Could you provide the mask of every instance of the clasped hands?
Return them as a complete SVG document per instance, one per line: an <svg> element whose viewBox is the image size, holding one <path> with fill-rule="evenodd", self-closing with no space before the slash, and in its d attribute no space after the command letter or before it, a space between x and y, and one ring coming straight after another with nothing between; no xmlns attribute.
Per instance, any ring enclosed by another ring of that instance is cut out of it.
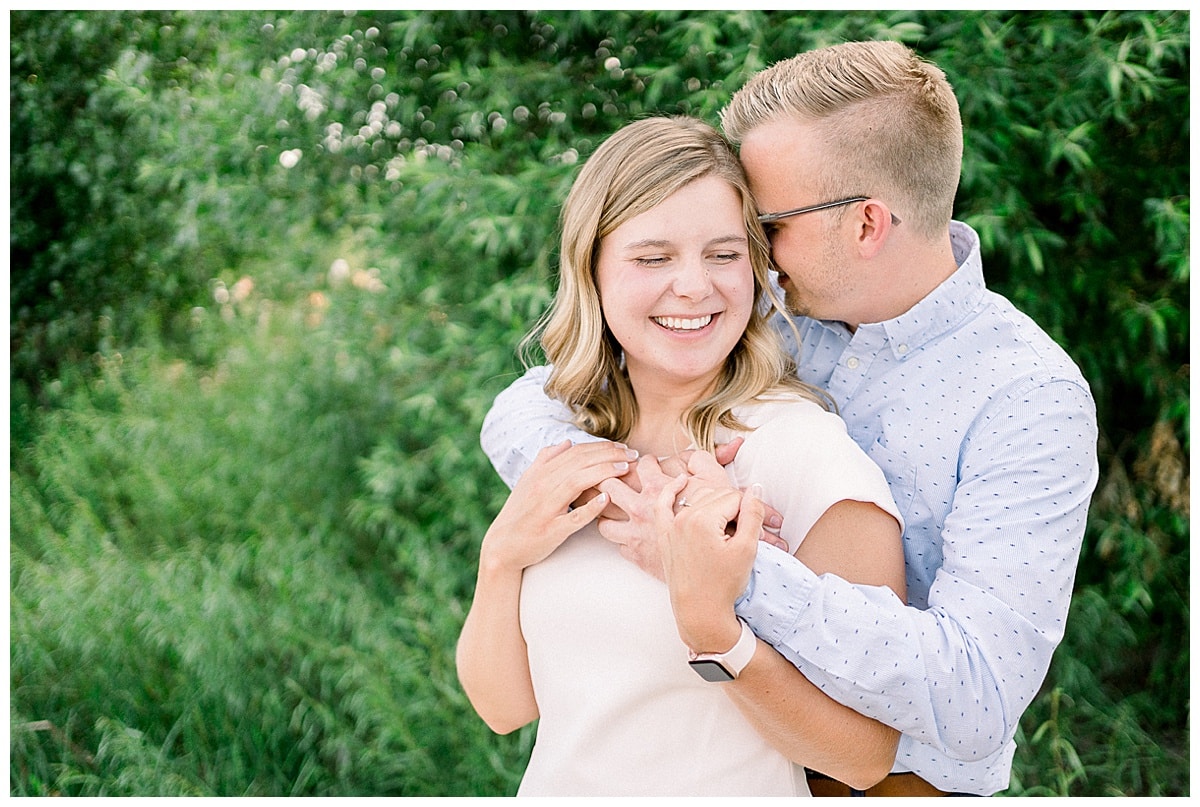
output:
<svg viewBox="0 0 1200 807"><path fill-rule="evenodd" d="M776 532L781 523L779 515L763 503L761 490L745 492L733 487L722 464L731 461L741 442L721 447L716 455L694 450L677 457L660 460L650 457L639 458L627 474L605 480L597 486L610 503L597 520L600 534L617 545L623 556L667 584L682 640L691 647L721 651L735 643L740 629L733 616L732 605L745 589L760 539L787 548Z"/></svg>
<svg viewBox="0 0 1200 807"><path fill-rule="evenodd" d="M732 645L740 630L731 608L746 586L760 539L779 545L780 516L763 503L760 496L740 491L732 485L722 464L730 462L740 446L740 439L720 448L715 454L697 451L662 461L642 456L617 443L599 442L572 445L569 441L543 449L522 477L484 537L480 558L480 574L512 576L545 558L573 533L595 519L602 537L618 545L623 556L667 584L682 639L692 648L720 652Z"/></svg>
<svg viewBox="0 0 1200 807"><path fill-rule="evenodd" d="M715 504L715 491L739 492L732 486L723 466L732 461L742 442L740 438L718 447L715 453L694 450L660 460L652 457L639 457L625 475L606 480L580 499L585 502L598 492L604 492L609 502L597 519L601 535L618 545L622 555L650 574L661 580L664 574L660 542L667 519L667 512L656 507L665 498L672 514L679 515L686 504L695 509L689 516L695 518L700 509ZM782 520L779 513L765 503L758 538L787 551L787 543L779 535ZM726 531L731 535L737 518L735 513ZM677 495L667 500L667 490Z"/></svg>

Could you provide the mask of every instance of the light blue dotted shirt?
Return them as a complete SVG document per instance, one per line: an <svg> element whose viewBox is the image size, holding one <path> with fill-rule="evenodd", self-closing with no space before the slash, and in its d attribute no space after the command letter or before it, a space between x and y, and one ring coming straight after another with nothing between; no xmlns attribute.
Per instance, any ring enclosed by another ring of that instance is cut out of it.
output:
<svg viewBox="0 0 1200 807"><path fill-rule="evenodd" d="M1068 355L1030 319L984 285L978 237L967 225L954 221L950 233L959 270L901 317L849 331L843 324L797 318L801 344L778 322L789 348L799 356L800 377L831 392L855 442L882 468L903 517L909 606L886 589L854 586L832 575L816 576L794 557L762 543L749 587L736 605L737 613L830 696L903 732L894 770L915 772L942 790L990 795L1008 787L1017 723L1045 678L1053 651L1062 639L1089 503L1098 478L1096 413L1089 387ZM590 439L571 425L562 405L544 396L545 368L535 368L499 396L484 422L481 445L510 487L542 447L566 439Z"/></svg>

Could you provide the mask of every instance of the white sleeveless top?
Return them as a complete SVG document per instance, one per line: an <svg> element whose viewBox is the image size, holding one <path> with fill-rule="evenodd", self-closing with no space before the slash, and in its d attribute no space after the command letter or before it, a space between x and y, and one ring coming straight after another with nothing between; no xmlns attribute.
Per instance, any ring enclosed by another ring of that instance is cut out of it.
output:
<svg viewBox="0 0 1200 807"><path fill-rule="evenodd" d="M678 637L666 586L623 558L592 524L571 537L544 561L524 571L520 615L540 717L535 746L517 795L617 796L692 795L784 796L809 795L803 771L763 741L719 685L702 680L687 664L687 649ZM899 518L882 473L850 439L840 418L807 401L753 405L737 410L743 421L754 427L729 470L736 486L762 483L765 499L784 514L784 534L793 550L822 513L838 500L849 499L873 502Z"/></svg>

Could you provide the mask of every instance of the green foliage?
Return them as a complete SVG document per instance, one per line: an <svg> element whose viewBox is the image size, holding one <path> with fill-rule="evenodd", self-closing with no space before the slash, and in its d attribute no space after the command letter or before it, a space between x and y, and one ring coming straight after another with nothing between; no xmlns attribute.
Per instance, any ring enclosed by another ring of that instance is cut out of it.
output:
<svg viewBox="0 0 1200 807"><path fill-rule="evenodd" d="M489 12L12 12L11 17L11 311L10 788L13 795L480 795L513 793L533 736L494 737L473 714L454 677L453 646L472 591L479 538L506 495L476 443L490 400L520 372L514 348L550 299L558 208L577 166L606 135L635 116L683 112L713 119L731 92L757 69L800 50L847 39L896 38L944 67L962 101L967 137L958 215L982 233L989 283L1041 322L1082 365L1100 405L1102 466L1067 632L1045 689L1023 720L1010 795L1182 795L1188 793L1189 233L1188 119L1189 19L1185 12Z"/></svg>
<svg viewBox="0 0 1200 807"><path fill-rule="evenodd" d="M36 771L46 790L92 795L285 794L307 795L450 794L461 788L482 792L505 786L491 770L498 746L472 714L455 681L451 648L462 618L472 537L485 529L496 486L456 407L446 408L449 429L423 395L404 391L411 364L451 385L445 395L479 412L487 400L468 375L444 372L449 361L466 367L464 343L445 353L434 369L383 341L381 292L347 283L293 309L253 295L235 297L221 313L196 314L196 338L227 340L229 348L212 369L152 354L107 358L99 376L63 410L46 416L43 437L23 459L40 472L12 480L13 520L20 528L12 553L12 697L19 727L48 721L90 752L85 766L74 751L67 772ZM493 491L475 508L445 508L451 497L483 490ZM409 450L371 449L381 434L395 434ZM359 464L389 466L360 489ZM430 448L417 448L417 433L428 428L443 436ZM470 333L459 322L430 325ZM367 325L348 334L347 318ZM369 366L375 356L389 368Z"/></svg>

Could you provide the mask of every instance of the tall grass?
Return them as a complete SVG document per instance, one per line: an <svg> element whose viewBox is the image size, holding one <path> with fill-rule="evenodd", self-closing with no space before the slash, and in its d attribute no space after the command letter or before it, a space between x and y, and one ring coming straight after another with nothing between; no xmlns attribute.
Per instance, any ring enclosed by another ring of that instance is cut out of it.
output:
<svg viewBox="0 0 1200 807"><path fill-rule="evenodd" d="M100 375L40 424L41 437L19 460L24 473L12 475L12 518L18 533L11 552L13 786L17 794L138 795L345 795L383 793L437 795L504 791L520 768L521 739L498 741L474 718L455 681L452 650L475 560L471 548L502 491L476 444L480 403L457 372L405 381L365 368L363 339L376 337L370 326L337 331L334 313L343 300L371 293L350 287L314 307L287 307L249 298L227 323L212 313L198 315L197 330L225 331L231 340L214 365L204 369L149 348L103 358ZM445 430L431 409L459 418L455 395L474 411L456 430ZM424 451L406 451L427 429L436 432ZM442 327L467 333L465 324L446 321ZM384 506L401 517L381 519Z"/></svg>

